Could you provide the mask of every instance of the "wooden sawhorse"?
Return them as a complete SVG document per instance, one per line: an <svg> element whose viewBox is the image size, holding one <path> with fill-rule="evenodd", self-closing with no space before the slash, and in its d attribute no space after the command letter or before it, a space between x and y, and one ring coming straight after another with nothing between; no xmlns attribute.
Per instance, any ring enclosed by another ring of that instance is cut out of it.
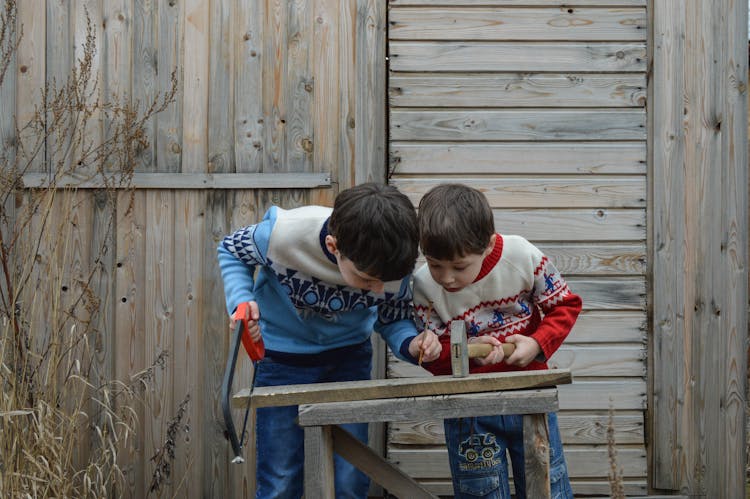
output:
<svg viewBox="0 0 750 499"><path fill-rule="evenodd" d="M235 405L245 406L249 400L251 408L286 405L299 405L298 421L305 433L305 496L326 499L334 499L333 460L334 451L342 456L395 496L406 498L436 498L411 478L338 426L347 423L382 422L511 414L523 414L527 492L529 497L544 499L550 497L549 480L549 445L546 413L558 410L557 385L572 382L569 369L471 375L464 378L441 376L426 378L408 378L269 387L243 390L233 397Z"/></svg>

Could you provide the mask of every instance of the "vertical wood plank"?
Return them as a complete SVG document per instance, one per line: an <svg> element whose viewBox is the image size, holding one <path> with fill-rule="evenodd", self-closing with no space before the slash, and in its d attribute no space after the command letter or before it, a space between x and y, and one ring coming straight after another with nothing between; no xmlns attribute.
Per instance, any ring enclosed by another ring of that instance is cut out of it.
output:
<svg viewBox="0 0 750 499"><path fill-rule="evenodd" d="M684 135L682 129L682 109L684 76L680 62L684 57L685 15L683 2L677 0L652 3L654 31L654 71L651 83L653 90L653 159L652 163L654 235L653 249L654 317L653 356L654 378L663 380L653 386L653 431L649 433L655 439L651 462L653 486L660 489L675 489L685 471L681 449L673 449L671 442L679 441L679 435L684 433L682 420L676 417L676 404L683 404L685 384L682 370L673 368L682 349L681 342L685 321L680 305L685 302L685 289L681 286L672 286L669 282L683 271L685 227L676 217L683 207L685 186L680 169L684 161Z"/></svg>
<svg viewBox="0 0 750 499"><path fill-rule="evenodd" d="M84 193L91 198L90 207L92 212L89 227L91 228L86 241L90 241L89 258L88 262L93 268L91 288L94 294L99 300L99 308L94 319L92 349L94 365L92 371L91 381L94 386L101 386L115 379L116 334L115 325L116 296L115 291L115 272L116 250L115 232L118 228L116 222L116 193L102 190ZM104 424L105 416L98 404L91 403L91 412L98 424ZM93 447L91 452L97 452Z"/></svg>
<svg viewBox="0 0 750 499"><path fill-rule="evenodd" d="M266 124L266 117L264 113L265 79L263 75L267 53L264 48L265 34L266 2L239 2L237 6L237 29L233 37L236 44L236 64L234 106L236 116L234 122L236 130L233 137L234 141L236 170L239 173L256 173L263 170L264 142L265 130L271 126Z"/></svg>
<svg viewBox="0 0 750 499"><path fill-rule="evenodd" d="M523 418L524 456L526 491L528 497L543 499L550 497L549 442L549 433L546 414L525 414Z"/></svg>
<svg viewBox="0 0 750 499"><path fill-rule="evenodd" d="M746 471L748 457L746 453L747 433L747 386L748 298L747 266L748 262L748 158L747 137L748 117L748 53L747 49L748 9L747 1L737 0L728 4L725 47L726 69L722 71L724 92L722 106L724 132L721 138L721 164L728 166L721 188L721 232L725 240L723 244L725 257L721 260L726 270L725 282L718 285L724 304L719 317L719 331L725 331L726 343L723 350L726 354L724 358L725 390L721 397L724 421L728 421L721 446L723 455L736 465L723 467L722 474L715 478L716 482L729 484L730 490L726 497L741 497L745 492ZM725 33L720 26L719 33Z"/></svg>
<svg viewBox="0 0 750 499"><path fill-rule="evenodd" d="M46 3L47 17L51 22L47 22L46 69L46 82L54 92L64 87L74 63L74 35L75 25L74 6L66 0L51 0ZM69 168L71 163L70 151L71 133L73 123L72 116L67 113L63 113L58 116L53 115L51 110L45 109L47 122L46 152L47 172L53 172ZM54 99L54 93L49 99Z"/></svg>
<svg viewBox="0 0 750 499"><path fill-rule="evenodd" d="M249 437L245 442L244 451L245 463L238 465L228 465L231 451L227 440L223 440L225 455L225 460L221 465L230 466L231 490L235 496L254 497L256 484L255 479L256 456L255 437L255 420L252 414L247 423ZM229 195L228 212L229 230L222 236L241 228L258 222L265 213L265 207L260 199L259 191L244 190L234 191ZM253 367L252 363L247 355L241 354L238 360L235 372L233 392L243 387L249 386L253 376ZM215 297L220 301L224 315L223 319L217 326L223 335L222 370L227 358L229 345L229 318L225 309L223 289L221 293ZM240 433L244 409L233 411L236 429Z"/></svg>
<svg viewBox="0 0 750 499"><path fill-rule="evenodd" d="M177 457L174 468L177 474L172 480L173 485L172 494L176 496L197 496L202 487L203 469L203 447L206 435L206 414L203 401L205 394L203 383L205 368L202 350L213 347L204 342L204 317L200 298L203 294L203 273L204 239L200 236L205 234L205 213L206 193L199 190L184 190L175 193L174 245L174 364L175 370L173 403L171 411L173 415L181 402L189 397L184 423L187 429L179 434Z"/></svg>
<svg viewBox="0 0 750 499"><path fill-rule="evenodd" d="M16 54L17 58L16 75L17 92L16 97L16 115L19 129L31 121L35 112L35 106L40 103L46 80L46 9L45 0L30 0L17 3L17 28L19 32L23 29L23 35ZM34 139L27 137L18 137L25 153L18 158L21 171L40 172L45 170L43 142L41 151L37 149L38 145Z"/></svg>
<svg viewBox="0 0 750 499"><path fill-rule="evenodd" d="M145 191L119 191L117 197L116 267L115 280L115 322L114 337L116 353L114 360L114 368L116 379L126 383L135 374L142 371L155 357L155 352L145 352L145 300L146 252L145 241L146 195ZM145 462L147 458L144 451L145 412L143 406L139 404L132 408L138 417L139 425L124 443L127 447L123 449L118 449L120 453L118 463L124 471L125 477L123 496L127 498L142 498L145 479Z"/></svg>
<svg viewBox="0 0 750 499"><path fill-rule="evenodd" d="M285 141L287 114L287 89L289 82L286 81L288 58L288 44L287 37L288 17L287 0L266 0L265 25L263 41L263 56L262 65L263 83L262 87L263 103L263 111L265 126L263 153L263 172L283 172L286 159Z"/></svg>
<svg viewBox="0 0 750 499"><path fill-rule="evenodd" d="M357 134L355 153L355 184L371 182L385 183L386 162L385 107L386 100L385 51L385 29L387 6L386 2L375 0L358 0L357 53L357 110L355 119Z"/></svg>
<svg viewBox="0 0 750 499"><path fill-rule="evenodd" d="M743 114L746 102L746 51L737 47L745 44L746 6L730 0L709 4L694 2L655 2L654 105L654 214L654 252L654 353L654 363L661 371L654 376L654 440L653 444L654 482L655 487L726 498L744 496L744 454L745 360L747 282L739 268L746 266L747 235L746 117L734 119L737 114ZM657 131L666 130L666 151L677 149L675 154L664 154ZM731 427L731 438L718 430ZM680 47L679 51L664 50L673 46ZM734 19L728 30L728 18ZM685 27L681 33L674 26Z"/></svg>
<svg viewBox="0 0 750 499"><path fill-rule="evenodd" d="M206 415L203 430L203 445L202 496L207 497L248 497L247 491L233 491L230 485L235 474L243 474L244 466L230 464L229 445L224 435L223 418L221 411L220 390L227 353L229 336L227 328L229 321L224 302L223 284L217 260L217 248L224 236L230 232L228 214L228 199L234 195L224 190L214 190L206 193L206 243L204 247L203 274L204 283L201 297L204 314L204 339L202 347L203 379L201 389L204 393L202 412ZM245 457L246 461L252 460L246 453Z"/></svg>
<svg viewBox="0 0 750 499"><path fill-rule="evenodd" d="M71 62L71 67L80 67L79 61L83 60L88 35L87 14L90 21L91 34L94 38L93 52L91 60L90 78L86 86L84 99L87 106L90 106L93 112L89 115L80 112L75 118L84 124L77 127L76 133L82 133L82 139L72 151L71 161L77 165L76 172L89 175L95 173L99 165L86 160L91 147L102 143L103 134L102 121L102 109L95 104L108 96L102 94L103 61L102 57L105 40L103 24L103 7L100 0L85 0L72 3L69 14L71 18L71 41L73 48L73 58Z"/></svg>
<svg viewBox="0 0 750 499"><path fill-rule="evenodd" d="M101 71L101 95L104 101L109 101L118 106L131 105L131 79L135 61L133 57L133 3L129 0L112 0L103 2L103 30L102 39L99 43L102 52ZM112 137L113 121L106 113L103 117L103 136L105 140ZM109 171L113 165L102 165Z"/></svg>
<svg viewBox="0 0 750 499"><path fill-rule="evenodd" d="M313 53L313 11L312 0L295 0L288 3L288 21L287 25L288 57L287 73L284 79L288 105L284 149L286 156L285 162L275 171L306 172L312 171L313 147L313 139L312 116L314 83L311 65Z"/></svg>
<svg viewBox="0 0 750 499"><path fill-rule="evenodd" d="M305 497L313 497L323 499L332 499L336 496L334 491L333 442L330 426L312 426L304 428L305 465L304 476L305 483L304 490Z"/></svg>
<svg viewBox="0 0 750 499"><path fill-rule="evenodd" d="M15 164L16 150L16 92L20 90L16 84L18 77L17 59L18 55L17 51L12 51L7 67L0 66L0 165L6 165L10 166ZM11 37L11 32L17 28L14 26L7 26L8 46L15 44L18 37L18 31ZM9 204L3 207L5 214L10 207ZM19 13L16 6L16 17Z"/></svg>
<svg viewBox="0 0 750 499"><path fill-rule="evenodd" d="M182 64L184 77L183 98L183 107L186 118L183 122L182 148L183 152L181 170L185 173L205 173L208 160L208 126L209 64L209 0L186 0L185 5L184 42Z"/></svg>
<svg viewBox="0 0 750 499"><path fill-rule="evenodd" d="M208 103L208 143L207 148L208 160L207 173L230 173L235 171L235 160L233 152L235 130L234 125L235 116L239 113L232 104L234 100L234 73L244 62L238 61L235 65L235 56L237 44L235 40L236 33L234 16L241 8L237 3L230 0L215 0L210 3L209 44ZM244 99L251 98L247 94Z"/></svg>
<svg viewBox="0 0 750 499"><path fill-rule="evenodd" d="M148 358L154 358L165 351L168 355L163 368L154 370L153 377L145 393L146 411L144 422L144 450L147 461L142 493L143 497L149 496L149 487L159 459L148 459L158 454L165 444L167 426L173 416L172 409L175 405L173 394L173 376L175 368L174 353L174 229L175 210L174 193L166 190L154 190L146 193L145 302L145 352ZM161 485L161 496L171 496L168 477L156 478ZM163 455L162 459L170 460L169 455Z"/></svg>
<svg viewBox="0 0 750 499"><path fill-rule="evenodd" d="M357 59L358 55L357 48L358 38L361 34L358 30L358 5L356 1L348 0L340 0L338 41L339 61L338 65L339 75L338 91L339 97L339 119L338 159L334 164L332 170L326 170L320 165L316 165L318 171L330 171L332 178L337 179L339 188L343 189L355 185L356 179L355 151L357 136L359 129L357 121Z"/></svg>
<svg viewBox="0 0 750 499"><path fill-rule="evenodd" d="M161 80L157 74L157 13L156 0L134 0L133 5L133 27L132 58L133 62L132 71L132 87L133 103L139 104L139 109L143 110L159 93ZM139 152L135 171L152 172L157 171L156 156L156 118L152 118L145 124L145 138L148 142L148 146ZM161 72L165 71L169 72L170 69L159 66Z"/></svg>
<svg viewBox="0 0 750 499"><path fill-rule="evenodd" d="M171 75L173 71L177 71L178 87L176 101L156 117L156 152L157 172L180 172L182 166L183 112L184 79L180 70L183 66L185 3L174 1L155 3L158 16L158 21L156 37L158 44L156 55L156 74L157 92L166 92L171 86Z"/></svg>
<svg viewBox="0 0 750 499"><path fill-rule="evenodd" d="M313 125L314 143L313 162L315 171L335 171L338 164L338 153L340 133L339 89L341 79L338 47L340 22L339 0L314 0L314 12L315 26L313 32L314 41L313 60L313 70L315 85L315 92L313 108Z"/></svg>

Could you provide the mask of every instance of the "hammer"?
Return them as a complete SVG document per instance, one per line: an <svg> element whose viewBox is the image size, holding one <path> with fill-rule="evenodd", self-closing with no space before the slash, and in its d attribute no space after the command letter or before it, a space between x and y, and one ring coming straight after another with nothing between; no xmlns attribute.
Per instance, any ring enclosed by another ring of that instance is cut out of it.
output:
<svg viewBox="0 0 750 499"><path fill-rule="evenodd" d="M465 322L460 320L455 320L450 323L451 335L451 360L452 372L454 377L466 377L469 373L469 359L483 357L487 356L493 348L492 345L484 343L476 343L468 344L467 339ZM511 355L515 349L515 345L505 342L502 346L505 356Z"/></svg>

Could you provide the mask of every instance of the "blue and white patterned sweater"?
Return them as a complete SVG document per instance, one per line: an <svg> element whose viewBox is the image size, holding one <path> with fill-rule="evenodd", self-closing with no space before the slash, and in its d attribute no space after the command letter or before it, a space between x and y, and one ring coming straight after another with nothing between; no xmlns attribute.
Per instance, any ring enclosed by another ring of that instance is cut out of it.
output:
<svg viewBox="0 0 750 499"><path fill-rule="evenodd" d="M417 333L413 320L412 299L408 276L401 281L387 282L383 293L376 293L347 286L340 273L334 256L324 247L331 207L307 206L289 210L271 206L260 223L240 229L224 238L218 249L218 258L224 284L227 311L231 314L241 302L256 301L259 307L261 332L267 350L295 354L316 354L329 350L361 343L369 337L373 329L385 339L393 352L402 359L413 361L408 354L408 344Z"/></svg>

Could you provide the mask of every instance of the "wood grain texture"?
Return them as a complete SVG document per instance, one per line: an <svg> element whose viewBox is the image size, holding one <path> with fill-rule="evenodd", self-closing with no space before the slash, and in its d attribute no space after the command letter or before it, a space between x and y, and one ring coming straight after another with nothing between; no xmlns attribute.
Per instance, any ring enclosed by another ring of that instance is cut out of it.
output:
<svg viewBox="0 0 750 499"><path fill-rule="evenodd" d="M249 396L253 408L286 405L295 405L311 403L334 402L412 396L428 396L545 387L571 382L570 372L566 370L545 370L545 371L481 374L459 379L448 375L414 379L392 379L357 381L341 383L321 383L309 385L288 385L281 387L258 387L251 393L249 389L243 389L233 395L233 405L243 406Z"/></svg>
<svg viewBox="0 0 750 499"><path fill-rule="evenodd" d="M408 400L398 395L398 391L394 390L395 398L317 403L300 405L298 418L300 426L315 426L370 422L398 422L427 416L441 418L519 414L547 413L555 411L558 406L557 391L553 388L532 390L508 390L501 392L473 393L424 397L414 397L407 395Z"/></svg>
<svg viewBox="0 0 750 499"><path fill-rule="evenodd" d="M580 5L587 6L596 5L600 6L631 7L637 6L644 7L647 5L647 0L481 0L481 5L485 6L545 6L556 5L563 9L569 6L575 6ZM436 6L473 6L477 3L473 0L388 0L390 7L401 6L423 5Z"/></svg>
<svg viewBox="0 0 750 499"><path fill-rule="evenodd" d="M394 107L590 107L642 107L646 102L646 79L643 73L619 74L557 74L537 73L533 74L517 73L429 74L393 73L389 79L389 104Z"/></svg>
<svg viewBox="0 0 750 499"><path fill-rule="evenodd" d="M538 71L569 72L587 71L598 72L643 72L646 67L646 48L644 43L600 43L592 44L569 42L461 42L443 41L429 42L395 41L390 43L391 57L391 71L429 71L433 72L450 71L503 71L534 72Z"/></svg>
<svg viewBox="0 0 750 499"><path fill-rule="evenodd" d="M646 146L645 142L522 142L456 142L452 139L448 141L390 142L390 175L447 176L459 180L465 175L492 174L513 174L524 175L547 174L646 174Z"/></svg>
<svg viewBox="0 0 750 499"><path fill-rule="evenodd" d="M397 140L506 141L594 140L642 140L646 138L645 123L645 110L560 110L556 109L514 110L424 110L396 109L391 112L391 138Z"/></svg>
<svg viewBox="0 0 750 499"><path fill-rule="evenodd" d="M583 414L579 411L563 411L558 413L558 424L564 445L607 445L607 427L609 423L609 416L605 414ZM443 445L445 441L443 419L421 419L401 422L393 422L388 425L389 441L394 445ZM628 413L624 413L613 416L614 436L615 443L619 445L630 444L642 444L644 440L644 418L642 414L634 413Z"/></svg>
<svg viewBox="0 0 750 499"><path fill-rule="evenodd" d="M233 76L234 90L233 104L234 112L234 160L237 173L254 173L263 171L265 143L265 138L271 129L271 124L266 120L264 103L268 84L264 78L266 51L266 32L268 28L265 21L267 15L266 8L267 2L242 2L233 4L236 8L235 29L232 40L236 55L235 59L236 71ZM272 37L272 32L268 31L268 38ZM221 106L222 112L226 114L226 110Z"/></svg>
<svg viewBox="0 0 750 499"><path fill-rule="evenodd" d="M552 176L529 178L492 177L488 175L461 178L460 182L482 192L492 207L538 208L542 207L557 208L605 207L630 208L645 208L646 179L642 176L626 176L593 178L582 176L556 177ZM432 188L441 183L431 179L412 179L392 178L391 183L410 198L415 206L419 204L419 200Z"/></svg>
<svg viewBox="0 0 750 499"><path fill-rule="evenodd" d="M587 7L571 8L540 7L530 8L494 6L458 6L442 9L435 6L428 8L403 8L394 3L389 18L389 35L392 40L520 40L537 41L541 40L630 41L646 41L646 10L642 8L591 8Z"/></svg>
<svg viewBox="0 0 750 499"><path fill-rule="evenodd" d="M653 389L654 415L654 485L659 488L683 490L695 494L708 490L718 497L739 497L744 494L745 430L742 421L745 404L746 362L747 276L737 279L737 270L747 255L747 197L746 98L747 56L745 52L747 8L742 2L726 1L712 6L675 2L656 3L654 12L655 64L653 92L656 105L653 117L655 129L664 131L654 136L654 211L660 215L654 219L654 365L659 374ZM719 428L731 428L730 435L715 432ZM669 444L675 441L685 442L678 449Z"/></svg>

